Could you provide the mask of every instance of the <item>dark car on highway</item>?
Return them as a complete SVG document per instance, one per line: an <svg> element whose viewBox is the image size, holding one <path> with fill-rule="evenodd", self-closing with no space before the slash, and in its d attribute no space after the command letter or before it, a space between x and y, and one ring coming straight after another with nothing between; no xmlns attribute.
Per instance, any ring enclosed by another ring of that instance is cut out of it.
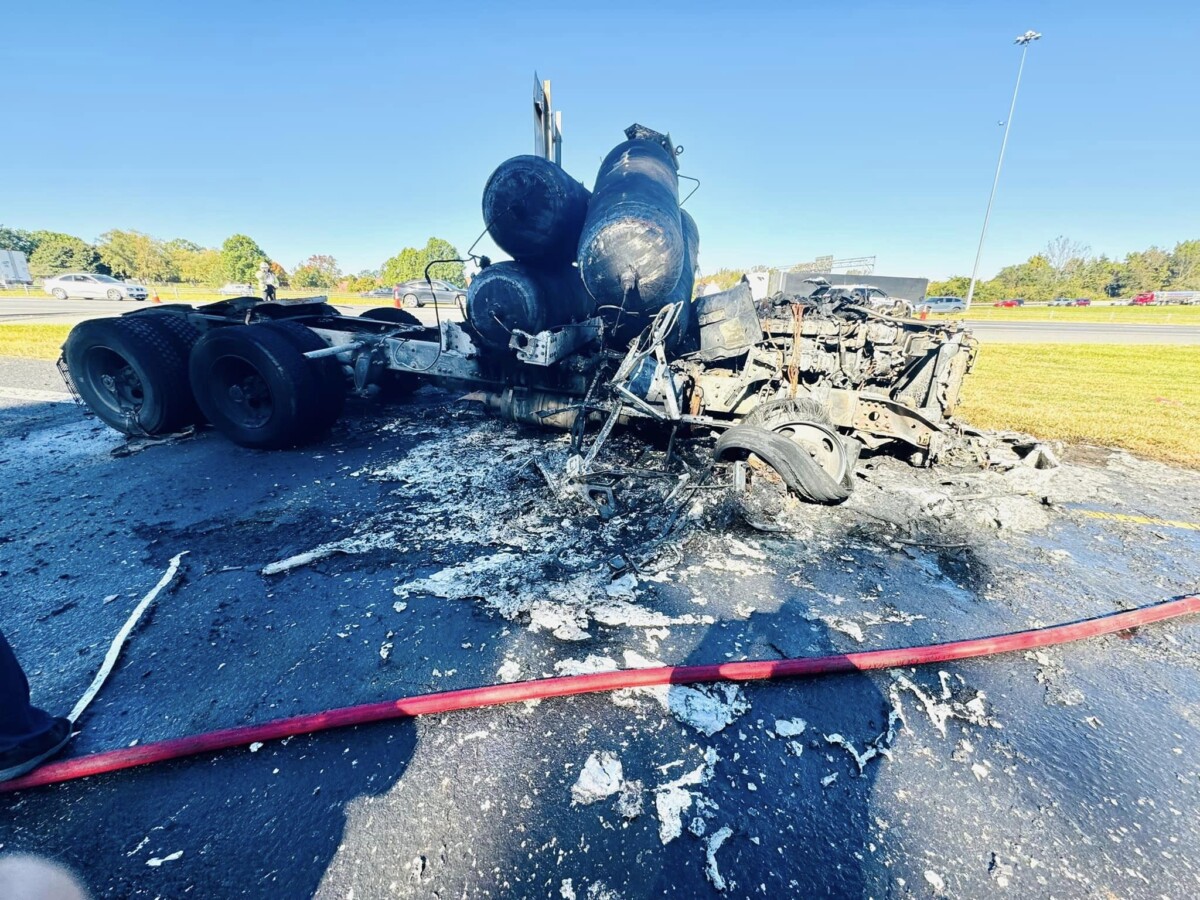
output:
<svg viewBox="0 0 1200 900"><path fill-rule="evenodd" d="M401 301L405 307L421 307L431 303L454 304L465 301L467 290L444 281L432 280L432 291L429 283L423 280L413 280L395 286L393 296Z"/></svg>

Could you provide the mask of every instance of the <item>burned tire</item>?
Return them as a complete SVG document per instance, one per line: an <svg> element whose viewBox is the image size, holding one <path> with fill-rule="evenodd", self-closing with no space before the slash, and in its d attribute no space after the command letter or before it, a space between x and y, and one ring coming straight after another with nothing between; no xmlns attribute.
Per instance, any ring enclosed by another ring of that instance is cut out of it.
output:
<svg viewBox="0 0 1200 900"><path fill-rule="evenodd" d="M262 449L278 449L307 443L324 435L339 412L329 409L332 395L327 386L326 372L304 356L296 337L280 327L288 323L265 323L217 328L204 335L193 348L189 365L190 379L198 405L216 429L240 446Z"/></svg>
<svg viewBox="0 0 1200 900"><path fill-rule="evenodd" d="M198 411L189 386L187 351L170 328L148 318L124 317L85 321L72 329L63 347L63 355L76 390L91 410L108 425L127 435L155 435L172 433L198 421Z"/></svg>
<svg viewBox="0 0 1200 900"><path fill-rule="evenodd" d="M804 446L831 478L850 490L852 486L852 475L862 447L858 441L840 437L836 431L828 406L810 397L798 397L770 401L757 407L744 419L743 423L757 426L788 437Z"/></svg>
<svg viewBox="0 0 1200 900"><path fill-rule="evenodd" d="M805 499L815 503L834 504L843 502L850 494L848 486L830 477L804 447L786 435L777 433L755 425L743 424L733 427L720 437L714 450L714 457L717 461L744 459L754 454L778 473L787 487Z"/></svg>
<svg viewBox="0 0 1200 900"><path fill-rule="evenodd" d="M412 374L387 370L382 375L378 385L380 389L378 399L383 403L400 402L408 398L421 384L420 379ZM423 323L413 314L405 310L392 307L381 307L368 310L361 317L394 324L413 325L424 327Z"/></svg>
<svg viewBox="0 0 1200 900"><path fill-rule="evenodd" d="M773 431L776 425L786 421L807 421L833 426L832 418L826 405L810 397L798 397L774 400L759 404L744 418L744 424L756 425Z"/></svg>

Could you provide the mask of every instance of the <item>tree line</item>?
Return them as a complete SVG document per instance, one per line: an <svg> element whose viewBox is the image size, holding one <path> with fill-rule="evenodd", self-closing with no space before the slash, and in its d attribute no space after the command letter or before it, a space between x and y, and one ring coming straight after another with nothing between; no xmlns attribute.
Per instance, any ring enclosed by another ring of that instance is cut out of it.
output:
<svg viewBox="0 0 1200 900"><path fill-rule="evenodd" d="M423 248L405 247L375 270L365 270L353 275L343 273L333 255L315 254L288 269L270 257L255 240L244 234L233 234L218 248L207 248L183 238L166 241L134 230L110 230L91 243L73 235L43 230L30 231L0 226L0 250L22 251L28 259L31 276L43 278L69 272L91 272L151 283L180 283L215 286L224 282L255 283L261 262L267 262L282 287L365 291L425 277L426 265L437 260L456 260L460 255L450 242L431 236ZM431 266L430 276L465 288L463 263L443 262Z"/></svg>
<svg viewBox="0 0 1200 900"><path fill-rule="evenodd" d="M1153 246L1145 250L1128 253L1123 259L1112 259L1105 255L1093 255L1089 247L1062 235L1048 242L1044 250L1025 261L1002 268L994 278L977 283L974 299L982 304L1015 297L1035 301L1047 301L1058 297L1127 298L1143 292L1163 290L1200 290L1200 240L1181 241L1170 251ZM722 268L697 279L697 287L711 281L724 291L736 284L744 272L762 270L765 266L754 266L747 269ZM969 288L969 276L953 276L947 280L930 282L927 295L965 297ZM862 281L870 283L870 275L862 275Z"/></svg>
<svg viewBox="0 0 1200 900"><path fill-rule="evenodd" d="M1058 297L1127 298L1143 292L1163 290L1200 290L1200 240L1181 241L1170 251L1153 246L1145 250L1128 253L1122 260L1092 255L1089 247L1060 235L1048 243L1043 251L1023 262L1003 267L994 278L977 283L974 298L976 302L989 303L1008 298L1045 301ZM965 275L929 284L929 295L967 296L970 278Z"/></svg>

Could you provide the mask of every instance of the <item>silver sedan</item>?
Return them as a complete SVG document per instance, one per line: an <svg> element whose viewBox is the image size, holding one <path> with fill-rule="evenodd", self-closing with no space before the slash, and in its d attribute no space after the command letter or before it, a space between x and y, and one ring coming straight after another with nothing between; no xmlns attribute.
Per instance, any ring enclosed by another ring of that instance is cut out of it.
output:
<svg viewBox="0 0 1200 900"><path fill-rule="evenodd" d="M467 288L461 288L444 281L432 280L432 292L429 283L422 279L405 282L394 286L394 298L401 300L405 307L421 307L431 303L446 304L455 304L465 301Z"/></svg>
<svg viewBox="0 0 1200 900"><path fill-rule="evenodd" d="M148 296L146 288L142 285L123 282L110 276L90 273L68 273L45 279L43 283L43 291L61 300L71 298L121 300L145 300Z"/></svg>

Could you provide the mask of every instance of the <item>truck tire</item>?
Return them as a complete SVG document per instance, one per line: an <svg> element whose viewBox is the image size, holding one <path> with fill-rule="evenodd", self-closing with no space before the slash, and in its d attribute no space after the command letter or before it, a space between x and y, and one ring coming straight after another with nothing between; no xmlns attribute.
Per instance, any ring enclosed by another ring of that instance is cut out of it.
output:
<svg viewBox="0 0 1200 900"><path fill-rule="evenodd" d="M72 329L63 347L63 357L76 390L91 410L109 426L128 435L155 435L172 433L197 421L199 414L189 387L187 353L175 336L161 324L148 319L122 317L84 321Z"/></svg>
<svg viewBox="0 0 1200 900"><path fill-rule="evenodd" d="M322 370L303 355L293 336L280 329L278 322L217 328L203 335L192 350L189 366L190 379L197 403L215 428L235 443L254 449L276 449L297 446L322 437L337 416L328 409L330 396Z"/></svg>
<svg viewBox="0 0 1200 900"><path fill-rule="evenodd" d="M850 492L848 486L831 478L802 446L786 436L755 425L741 424L730 429L719 438L714 449L714 457L717 461L748 458L753 453L778 473L787 487L804 499L820 504L837 504L846 500Z"/></svg>
<svg viewBox="0 0 1200 900"><path fill-rule="evenodd" d="M345 406L347 382L341 364L336 357L330 356L308 361L309 365L315 368L320 382L321 396L315 405L314 412L318 419L317 427L324 433L340 418ZM259 323L259 327L270 328L287 337L301 353L324 349L329 346L309 328L291 321L276 321L267 323Z"/></svg>
<svg viewBox="0 0 1200 900"><path fill-rule="evenodd" d="M378 385L380 389L378 399L385 403L400 402L408 398L422 384L416 375L388 370L383 373ZM372 308L361 315L365 318L397 324L412 325L424 327L423 323L413 314L405 310L392 307Z"/></svg>

